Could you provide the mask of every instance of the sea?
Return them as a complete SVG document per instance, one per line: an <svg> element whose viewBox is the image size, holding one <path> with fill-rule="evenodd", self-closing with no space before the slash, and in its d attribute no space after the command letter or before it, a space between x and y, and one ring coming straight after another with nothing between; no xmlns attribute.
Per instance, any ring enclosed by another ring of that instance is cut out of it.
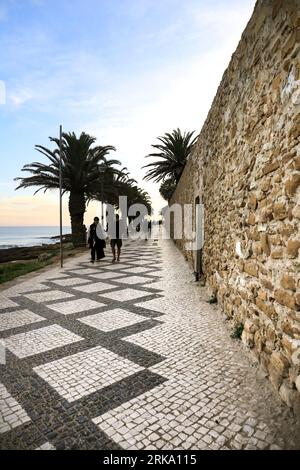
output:
<svg viewBox="0 0 300 470"><path fill-rule="evenodd" d="M58 242L60 240L51 238L52 237L59 236L60 230L58 226L11 226L0 226L0 249L4 249L16 247L21 247L40 246L44 244L50 244ZM67 234L71 233L71 226L63 226L63 234Z"/></svg>

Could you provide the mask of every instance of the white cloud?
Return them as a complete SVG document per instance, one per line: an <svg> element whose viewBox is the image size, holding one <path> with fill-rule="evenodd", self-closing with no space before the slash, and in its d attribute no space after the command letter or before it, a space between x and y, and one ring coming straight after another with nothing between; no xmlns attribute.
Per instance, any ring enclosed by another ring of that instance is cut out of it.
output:
<svg viewBox="0 0 300 470"><path fill-rule="evenodd" d="M50 71L42 52L44 47L48 50L52 41L39 31L34 32L32 44L27 41L19 52L22 61L39 56L39 66L30 70L30 74L24 75L22 85L16 83L9 98L16 108L33 101L37 110L52 114L57 121L62 121L65 130L86 131L96 136L99 140L99 144L111 144L117 146L117 152L110 154L112 158L120 159L142 186L151 193L156 210L166 204L159 196L158 189L159 185L142 181L145 171L140 168L151 160L144 160L144 156L151 151L151 146L159 135L178 127L184 130L194 130L198 133L207 115L221 79L254 7L254 0L243 1L208 8L201 2L185 2L180 15L169 27L160 31L148 32L139 46L141 50L168 43L172 45L173 41L182 33L182 40L187 43L189 53L178 55L173 50L168 60L147 61L147 56L141 65L137 64L134 70L120 66L117 70L112 71L108 62L102 61L102 56L80 51L73 52L64 51L60 54L53 53L50 63ZM152 1L144 0L138 3L139 7L129 11L130 15L143 18ZM190 26L188 31L182 31L185 24ZM15 42L13 48L19 46ZM37 111L36 118L40 119Z"/></svg>
<svg viewBox="0 0 300 470"><path fill-rule="evenodd" d="M9 94L8 97L14 106L20 106L29 101L33 98L34 94L33 90L27 89L18 89L13 93Z"/></svg>

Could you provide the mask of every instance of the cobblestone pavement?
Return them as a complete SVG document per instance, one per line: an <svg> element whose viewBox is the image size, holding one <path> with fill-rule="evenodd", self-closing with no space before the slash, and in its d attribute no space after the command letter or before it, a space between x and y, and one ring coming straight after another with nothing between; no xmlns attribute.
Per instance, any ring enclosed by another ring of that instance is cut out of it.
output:
<svg viewBox="0 0 300 470"><path fill-rule="evenodd" d="M289 409L280 401L268 381L259 374L256 361L238 340L232 340L217 306L207 303L208 294L205 289L198 286L181 254L170 241L150 240L141 242L126 242L120 263L111 264L109 254L105 261L91 265L86 254L68 261L64 269L52 268L0 292L0 335L6 346L6 365L1 365L0 404L0 440L2 449L265 449L300 448L300 429Z"/></svg>

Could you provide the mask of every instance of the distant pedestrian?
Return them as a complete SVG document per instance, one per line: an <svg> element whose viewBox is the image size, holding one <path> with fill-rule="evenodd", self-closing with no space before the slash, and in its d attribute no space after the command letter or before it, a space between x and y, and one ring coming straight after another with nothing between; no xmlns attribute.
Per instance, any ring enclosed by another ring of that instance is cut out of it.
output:
<svg viewBox="0 0 300 470"><path fill-rule="evenodd" d="M122 240L126 235L126 229L125 224L118 214L116 214L115 220L113 224L112 237L110 242L113 256L112 262L114 263L115 261L119 262L120 260L121 250L122 244ZM116 254L116 247L117 249L117 257Z"/></svg>
<svg viewBox="0 0 300 470"><path fill-rule="evenodd" d="M105 240L106 236L104 230L99 222L99 218L95 216L93 224L90 225L87 236L87 241L89 246L91 250L91 263L95 263L95 257L98 262L105 257L104 249L106 244L105 245Z"/></svg>

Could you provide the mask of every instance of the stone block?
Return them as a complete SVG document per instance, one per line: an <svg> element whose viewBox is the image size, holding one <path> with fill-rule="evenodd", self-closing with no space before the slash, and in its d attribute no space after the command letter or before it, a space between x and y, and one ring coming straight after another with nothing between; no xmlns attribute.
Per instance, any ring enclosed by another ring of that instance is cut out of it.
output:
<svg viewBox="0 0 300 470"><path fill-rule="evenodd" d="M292 213L293 217L300 219L300 204L298 204L293 208Z"/></svg>
<svg viewBox="0 0 300 470"><path fill-rule="evenodd" d="M248 219L247 223L250 225L255 225L256 221L256 218L254 213L253 212L249 212Z"/></svg>
<svg viewBox="0 0 300 470"><path fill-rule="evenodd" d="M297 389L300 394L300 375L299 375L296 380L295 383Z"/></svg>
<svg viewBox="0 0 300 470"><path fill-rule="evenodd" d="M283 259L283 251L282 249L278 249L273 251L272 251L271 255L272 259Z"/></svg>
<svg viewBox="0 0 300 470"><path fill-rule="evenodd" d="M257 198L255 194L253 193L252 193L249 198L248 201L248 207L253 210L255 210L257 207Z"/></svg>
<svg viewBox="0 0 300 470"><path fill-rule="evenodd" d="M275 203L273 207L274 218L277 220L284 220L288 215L287 206L283 203Z"/></svg>
<svg viewBox="0 0 300 470"><path fill-rule="evenodd" d="M290 258L294 258L298 257L298 254L300 246L300 241L298 240L289 240L287 244L287 248L286 249L287 253Z"/></svg>
<svg viewBox="0 0 300 470"><path fill-rule="evenodd" d="M288 274L284 274L281 279L281 285L284 289L288 289L295 290L296 288L296 281L294 277Z"/></svg>
<svg viewBox="0 0 300 470"><path fill-rule="evenodd" d="M287 195L292 196L296 193L297 190L300 185L300 172L299 174L295 174L286 181L285 186L285 191ZM299 130L300 132L300 127Z"/></svg>
<svg viewBox="0 0 300 470"><path fill-rule="evenodd" d="M272 220L273 220L273 207L268 207L264 209L263 209L261 213L260 220L261 223L264 224Z"/></svg>
<svg viewBox="0 0 300 470"><path fill-rule="evenodd" d="M265 192L269 191L269 190L271 186L271 180L268 176L267 178L264 178L261 183L260 186L261 191Z"/></svg>
<svg viewBox="0 0 300 470"><path fill-rule="evenodd" d="M289 237L295 232L295 228L292 224L288 223L284 223L280 229L278 230L281 235L285 237Z"/></svg>
<svg viewBox="0 0 300 470"><path fill-rule="evenodd" d="M265 278L260 278L260 280L263 286L267 289L271 291L273 291L274 287L272 283L269 279Z"/></svg>
<svg viewBox="0 0 300 470"><path fill-rule="evenodd" d="M250 275L256 277L258 277L258 268L256 264L252 262L245 262L244 265L244 272L245 272Z"/></svg>
<svg viewBox="0 0 300 470"><path fill-rule="evenodd" d="M255 303L256 305L259 309L261 311L271 319L273 319L276 314L275 308L274 307L272 303L264 301L258 298L256 298Z"/></svg>
<svg viewBox="0 0 300 470"><path fill-rule="evenodd" d="M292 388L285 383L283 383L280 388L279 390L279 394L281 398L287 405L287 406L292 407L293 401L293 392Z"/></svg>
<svg viewBox="0 0 300 470"><path fill-rule="evenodd" d="M264 176L265 175L266 175L277 170L280 166L280 162L278 161L274 161L276 162L269 163L266 165L265 166L262 171Z"/></svg>
<svg viewBox="0 0 300 470"><path fill-rule="evenodd" d="M244 330L241 337L243 343L250 348L253 348L254 346L254 335L251 333L247 332Z"/></svg>
<svg viewBox="0 0 300 470"><path fill-rule="evenodd" d="M295 311L296 307L295 296L290 294L284 290L280 289L276 289L274 295L275 299L278 303L291 309L294 309Z"/></svg>
<svg viewBox="0 0 300 470"><path fill-rule="evenodd" d="M264 253L268 256L269 256L271 251L270 248L268 237L268 235L264 233L261 233L260 236L260 240L262 249Z"/></svg>
<svg viewBox="0 0 300 470"><path fill-rule="evenodd" d="M244 331L248 333L254 334L258 329L258 327L257 322L255 322L247 318L244 324Z"/></svg>

